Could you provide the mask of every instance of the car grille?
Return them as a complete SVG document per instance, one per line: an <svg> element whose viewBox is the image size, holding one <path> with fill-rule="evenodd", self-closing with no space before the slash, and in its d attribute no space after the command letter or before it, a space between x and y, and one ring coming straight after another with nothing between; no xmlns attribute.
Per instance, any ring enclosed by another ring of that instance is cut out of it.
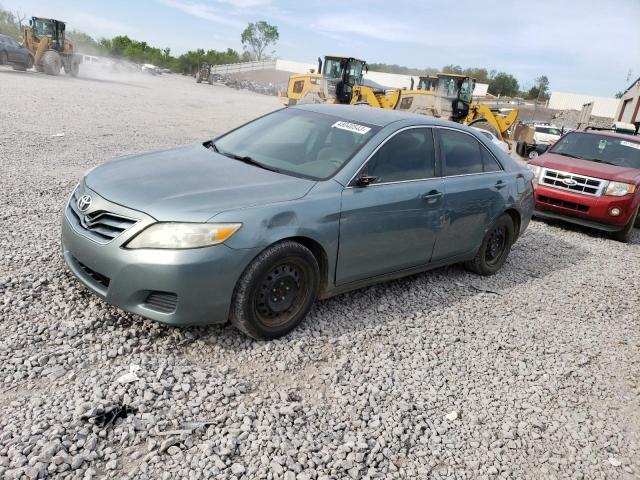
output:
<svg viewBox="0 0 640 480"><path fill-rule="evenodd" d="M545 196L539 196L538 199L541 203L573 210L581 212L586 212L589 210L589 206L562 200Z"/></svg>
<svg viewBox="0 0 640 480"><path fill-rule="evenodd" d="M100 210L94 211L86 215L79 210L77 205L78 195L77 190L71 197L67 209L69 216L75 220L76 227L86 233L90 238L99 243L106 244L137 223L138 220L123 216L104 210Z"/></svg>
<svg viewBox="0 0 640 480"><path fill-rule="evenodd" d="M543 169L540 183L546 186L567 190L587 195L596 196L600 196L607 183L606 181L582 175L566 172L549 169Z"/></svg>
<svg viewBox="0 0 640 480"><path fill-rule="evenodd" d="M107 289L110 283L109 278L93 270L82 263L75 259L79 267L91 278L97 283L101 285Z"/></svg>
<svg viewBox="0 0 640 480"><path fill-rule="evenodd" d="M145 302L145 306L152 309L165 313L171 313L175 311L177 306L177 296L175 293L152 291L147 297Z"/></svg>

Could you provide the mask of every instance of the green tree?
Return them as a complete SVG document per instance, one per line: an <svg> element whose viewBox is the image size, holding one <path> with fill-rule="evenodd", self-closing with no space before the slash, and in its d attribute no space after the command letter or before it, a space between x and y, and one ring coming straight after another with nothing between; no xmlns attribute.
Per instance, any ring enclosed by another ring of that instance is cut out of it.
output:
<svg viewBox="0 0 640 480"><path fill-rule="evenodd" d="M534 80L534 86L531 87L528 92L528 99L534 99L541 98L541 99L549 97L549 81L546 75L542 75Z"/></svg>
<svg viewBox="0 0 640 480"><path fill-rule="evenodd" d="M422 69L416 68L412 68L395 64L374 63L370 63L368 66L370 70L378 72L391 73L397 74L410 75L423 76L432 75L438 72L438 70L434 68L428 67Z"/></svg>
<svg viewBox="0 0 640 480"><path fill-rule="evenodd" d="M456 65L450 64L452 65L447 65L442 68L442 73L459 74L463 74L463 69L460 65Z"/></svg>
<svg viewBox="0 0 640 480"><path fill-rule="evenodd" d="M0 34L8 35L18 40L20 36L20 30L17 24L17 20L14 14L4 9L0 6Z"/></svg>
<svg viewBox="0 0 640 480"><path fill-rule="evenodd" d="M491 80L487 91L493 95L508 96L512 97L517 95L519 88L518 82L513 75L502 72L498 72Z"/></svg>
<svg viewBox="0 0 640 480"><path fill-rule="evenodd" d="M259 61L266 57L265 51L269 45L274 45L279 39L279 34L277 26L271 25L264 21L259 21L255 23L250 23L241 34L241 42L245 50L250 52L252 59Z"/></svg>

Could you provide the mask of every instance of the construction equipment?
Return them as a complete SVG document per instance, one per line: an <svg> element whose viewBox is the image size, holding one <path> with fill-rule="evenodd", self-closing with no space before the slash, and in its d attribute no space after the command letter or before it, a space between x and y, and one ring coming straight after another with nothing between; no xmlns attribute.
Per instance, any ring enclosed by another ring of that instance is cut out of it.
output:
<svg viewBox="0 0 640 480"><path fill-rule="evenodd" d="M36 70L52 75L58 75L63 67L66 73L76 77L79 72L79 66L82 61L82 56L75 53L73 44L65 36L65 23L59 20L36 17L32 17L28 27L24 26L22 30L22 45L30 51L34 57L34 63Z"/></svg>
<svg viewBox="0 0 640 480"><path fill-rule="evenodd" d="M200 66L196 74L196 83L202 83L202 81L207 81L211 86L213 83L213 78L211 72L211 65L202 63Z"/></svg>
<svg viewBox="0 0 640 480"><path fill-rule="evenodd" d="M437 117L490 130L502 141L517 118L519 112L514 109L507 116L485 105L474 102L472 97L476 80L468 76L442 73L435 76L419 77L418 89L414 89L414 81L409 89L386 89L365 80L362 75L368 71L365 61L353 57L335 56L326 56L324 60L318 59L318 73L312 72L305 74L292 75L289 80L287 91L280 95L282 101L289 106L298 103L334 103L367 105L378 108L393 109Z"/></svg>

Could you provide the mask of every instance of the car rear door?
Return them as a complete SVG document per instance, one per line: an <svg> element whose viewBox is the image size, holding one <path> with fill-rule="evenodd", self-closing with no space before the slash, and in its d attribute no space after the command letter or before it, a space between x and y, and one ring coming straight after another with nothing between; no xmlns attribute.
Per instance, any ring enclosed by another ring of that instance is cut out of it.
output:
<svg viewBox="0 0 640 480"><path fill-rule="evenodd" d="M433 258L434 262L470 253L479 247L486 230L493 221L505 210L506 200L509 193L508 175L492 153L471 134L462 130L441 127L436 129L439 142L439 150L442 166L444 194L442 231L435 244Z"/></svg>
<svg viewBox="0 0 640 480"><path fill-rule="evenodd" d="M336 271L336 283L340 285L426 264L430 261L436 236L440 228L443 191L442 179L435 176L435 143L432 129L423 127L409 127L394 133L372 155L342 194L339 247ZM376 178L368 186L357 186L357 179L364 175Z"/></svg>

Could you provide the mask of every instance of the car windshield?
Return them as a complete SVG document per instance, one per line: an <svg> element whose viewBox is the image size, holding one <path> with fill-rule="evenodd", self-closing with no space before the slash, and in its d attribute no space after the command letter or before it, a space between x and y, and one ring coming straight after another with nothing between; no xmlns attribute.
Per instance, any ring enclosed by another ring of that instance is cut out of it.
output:
<svg viewBox="0 0 640 480"><path fill-rule="evenodd" d="M640 169L640 140L631 137L627 140L623 138L587 133L572 132L567 134L557 142L550 151L552 153L624 167Z"/></svg>
<svg viewBox="0 0 640 480"><path fill-rule="evenodd" d="M534 128L536 132L544 134L556 135L560 136L562 132L558 129L554 127L542 127L538 126Z"/></svg>
<svg viewBox="0 0 640 480"><path fill-rule="evenodd" d="M293 108L286 108L260 118L228 133L215 141L215 147L220 153L243 160L249 160L258 165L284 173L320 180L332 177L361 147L367 143L380 127L360 122L355 123L335 116Z"/></svg>

